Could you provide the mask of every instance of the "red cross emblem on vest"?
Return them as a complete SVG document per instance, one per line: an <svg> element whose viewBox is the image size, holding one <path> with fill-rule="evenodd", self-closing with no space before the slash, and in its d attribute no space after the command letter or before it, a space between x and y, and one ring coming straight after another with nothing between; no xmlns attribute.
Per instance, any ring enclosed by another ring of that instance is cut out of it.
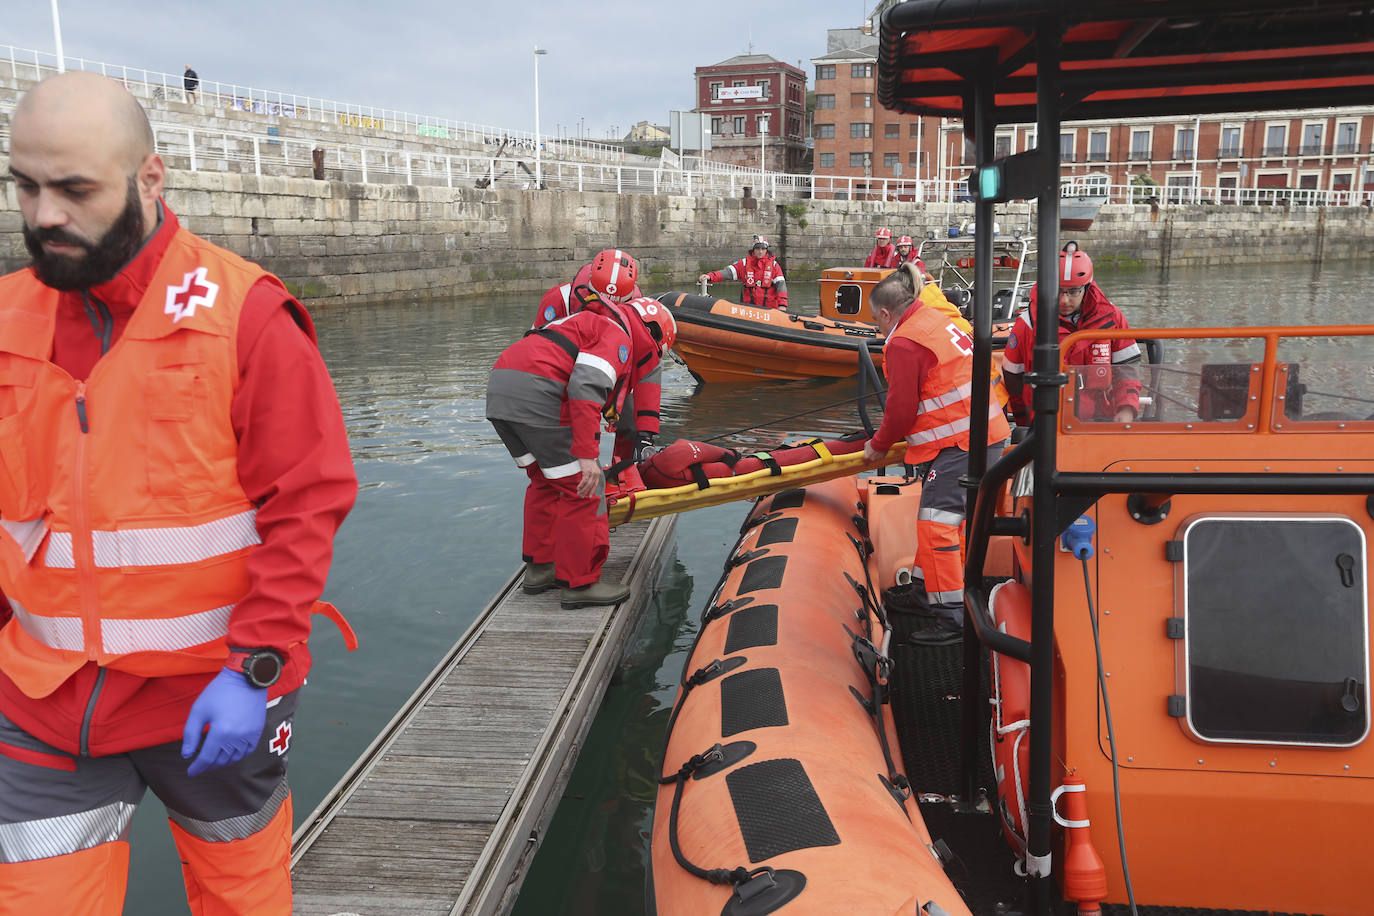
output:
<svg viewBox="0 0 1374 916"><path fill-rule="evenodd" d="M289 721L284 721L277 727L275 735L269 743L269 751L280 756L284 756L289 748L292 729Z"/></svg>
<svg viewBox="0 0 1374 916"><path fill-rule="evenodd" d="M207 272L205 266L199 266L194 271L186 273L180 286L168 286L166 294L165 313L173 316L174 323L192 315L198 307L212 308L220 285L207 280Z"/></svg>

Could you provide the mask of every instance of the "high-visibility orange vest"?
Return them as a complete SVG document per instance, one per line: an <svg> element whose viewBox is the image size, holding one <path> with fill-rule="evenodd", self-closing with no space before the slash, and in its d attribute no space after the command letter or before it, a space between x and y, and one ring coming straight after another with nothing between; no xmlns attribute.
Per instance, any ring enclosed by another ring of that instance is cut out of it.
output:
<svg viewBox="0 0 1374 916"><path fill-rule="evenodd" d="M50 361L59 295L25 270L0 279L0 586L11 601L16 619L0 630L0 668L30 697L46 696L88 661L147 678L214 670L224 663L229 615L248 589L246 557L259 542L254 506L239 483L230 407L239 376L236 330L248 289L267 275L262 269L181 229L176 233L124 332L82 383Z"/></svg>
<svg viewBox="0 0 1374 916"><path fill-rule="evenodd" d="M923 286L918 297L919 301L927 306L933 307L951 318L958 327L971 338L973 334L972 326L953 303L948 300L938 284L931 282ZM994 361L990 369L991 383L991 391L1004 409L1010 400L1010 396L998 367Z"/></svg>
<svg viewBox="0 0 1374 916"><path fill-rule="evenodd" d="M903 460L909 464L917 464L932 458L944 448L955 445L968 451L972 389L972 342L967 333L951 317L936 309L917 304L905 320L892 331L891 337L905 337L932 351L939 362L922 383L920 406L912 428L904 437L909 446ZM989 421L988 446L1009 437L1010 427L994 396L987 407Z"/></svg>

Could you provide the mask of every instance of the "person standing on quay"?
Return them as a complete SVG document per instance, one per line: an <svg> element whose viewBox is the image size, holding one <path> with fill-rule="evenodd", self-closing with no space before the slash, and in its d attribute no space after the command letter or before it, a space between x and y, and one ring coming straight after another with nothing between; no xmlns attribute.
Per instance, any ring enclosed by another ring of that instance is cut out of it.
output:
<svg viewBox="0 0 1374 916"><path fill-rule="evenodd" d="M199 80L197 72L192 69L191 65L187 64L185 68L183 79L183 85L187 97L187 101L193 105L196 101L196 95L199 84Z"/></svg>
<svg viewBox="0 0 1374 916"><path fill-rule="evenodd" d="M560 603L563 608L616 604L628 597L629 587L599 581L609 546L609 526L605 503L604 476L598 461L601 417L614 422L630 392L650 371L657 371L657 360L674 342L677 327L666 305L643 297L624 305L617 303L581 310L530 332L507 348L498 358L489 376L485 414L518 466L524 469L529 479L524 502L522 553L525 564L522 588L532 595L561 586ZM649 341L649 353L638 353L637 340ZM647 333L635 334L635 322Z"/></svg>
<svg viewBox="0 0 1374 916"><path fill-rule="evenodd" d="M963 569L961 547L967 500L957 480L967 473L970 442L973 347L966 323L921 300L913 286L914 265L894 272L874 286L870 299L878 328L886 336L884 369L889 385L883 422L864 448L865 461L877 461L901 438L909 444L903 461L909 465L930 464L923 482L917 520L917 544L912 575L934 617L928 629L913 634L912 641L937 644L956 640L963 626ZM994 385L987 409L989 464L996 461L1010 432Z"/></svg>
<svg viewBox="0 0 1374 916"><path fill-rule="evenodd" d="M335 532L355 501L357 484L340 409L307 313L274 275L189 233L161 199L165 175L144 110L118 83L92 73L70 72L40 82L20 100L13 115L10 164L32 265L0 281L0 585L7 599L0 622L0 913L120 914L126 892L129 824L148 787L166 806L192 913L290 914L292 807L286 772L297 694L311 665L307 641L312 611L340 617L318 599L327 575Z"/></svg>
<svg viewBox="0 0 1374 916"><path fill-rule="evenodd" d="M770 251L770 244L766 237L755 235L749 252L745 257L722 269L701 274L698 282L720 283L724 280L738 280L742 283L741 304L771 309L788 310L788 295L782 269Z"/></svg>

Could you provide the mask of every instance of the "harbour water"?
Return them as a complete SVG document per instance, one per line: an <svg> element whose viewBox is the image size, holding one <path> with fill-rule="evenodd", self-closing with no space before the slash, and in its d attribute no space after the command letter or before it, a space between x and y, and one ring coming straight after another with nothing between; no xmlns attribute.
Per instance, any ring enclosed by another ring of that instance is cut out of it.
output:
<svg viewBox="0 0 1374 916"><path fill-rule="evenodd" d="M519 563L520 505L523 481L483 417L486 374L497 354L528 327L534 302L525 298L331 309L315 314L322 347L342 402L362 487L357 506L341 531L326 596L347 614L362 642L358 652L347 653L332 626L320 625L312 642L316 662L298 714L291 752L291 777L298 823L323 797ZM695 624L743 518L745 507L728 504L682 517L674 555L607 696L516 910L520 914L641 914L648 833L662 734ZM1374 320L1374 296L1368 295L1374 261L1307 266L1269 265L1098 277L1136 327L1367 323ZM854 381L770 383L751 388L697 387L682 366L665 363L663 440L717 438L731 446L764 447L798 435L837 435L860 427L851 403ZM128 914L185 914L176 857L159 803L149 797L135 819ZM791 301L803 311L815 311L817 284L793 283ZM820 410L780 422L770 420Z"/></svg>

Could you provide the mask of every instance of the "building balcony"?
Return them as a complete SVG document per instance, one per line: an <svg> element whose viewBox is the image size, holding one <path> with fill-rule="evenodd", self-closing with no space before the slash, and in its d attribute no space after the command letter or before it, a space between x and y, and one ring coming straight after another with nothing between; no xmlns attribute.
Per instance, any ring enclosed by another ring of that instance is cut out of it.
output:
<svg viewBox="0 0 1374 916"><path fill-rule="evenodd" d="M1262 155L1266 157L1282 157L1286 156L1286 147L1281 145L1273 146L1267 145L1263 147Z"/></svg>
<svg viewBox="0 0 1374 916"><path fill-rule="evenodd" d="M1181 147L1173 150L1173 160L1190 160L1194 158L1194 151L1192 147L1183 148Z"/></svg>
<svg viewBox="0 0 1374 916"><path fill-rule="evenodd" d="M1087 161L1092 162L1104 162L1109 161L1109 154L1105 152L1090 152L1087 157Z"/></svg>
<svg viewBox="0 0 1374 916"><path fill-rule="evenodd" d="M1322 155L1323 151L1322 145L1319 143L1317 144L1303 144L1299 150L1299 155L1306 156L1317 156Z"/></svg>
<svg viewBox="0 0 1374 916"><path fill-rule="evenodd" d="M1127 158L1131 161L1152 161L1151 151L1147 149L1132 149Z"/></svg>
<svg viewBox="0 0 1374 916"><path fill-rule="evenodd" d="M1241 158L1241 151L1240 147L1223 147L1218 149L1217 158Z"/></svg>
<svg viewBox="0 0 1374 916"><path fill-rule="evenodd" d="M1360 151L1360 145L1357 143L1336 144L1333 151L1335 155L1357 155Z"/></svg>

